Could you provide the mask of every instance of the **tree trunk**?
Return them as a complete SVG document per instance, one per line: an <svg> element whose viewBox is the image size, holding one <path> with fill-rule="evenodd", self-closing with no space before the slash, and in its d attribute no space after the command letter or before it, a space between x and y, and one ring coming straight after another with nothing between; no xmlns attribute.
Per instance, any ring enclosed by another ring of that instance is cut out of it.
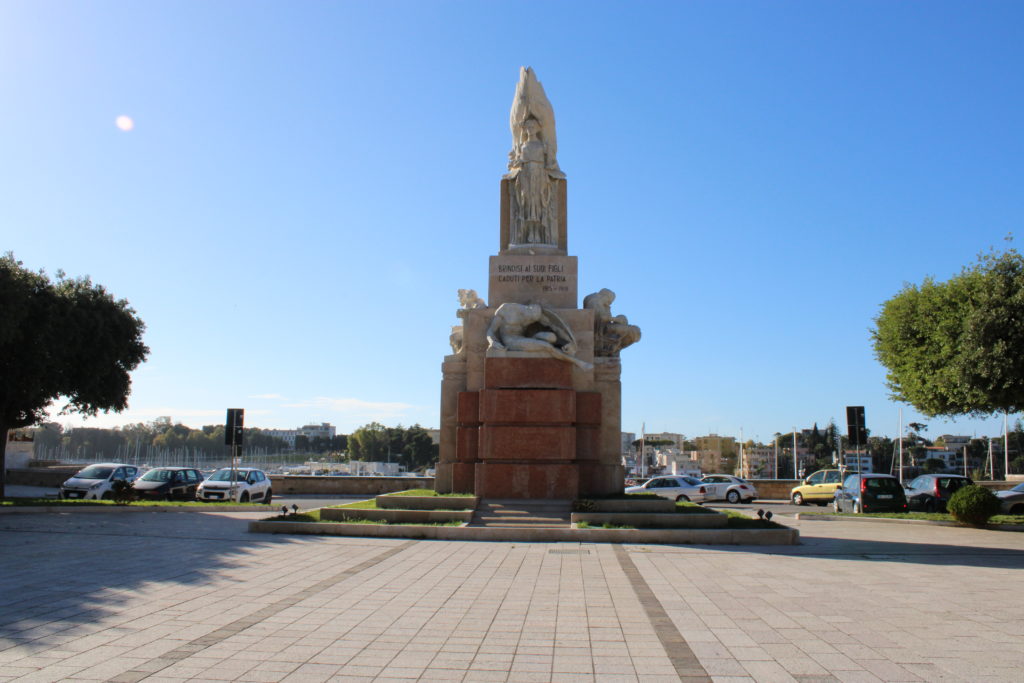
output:
<svg viewBox="0 0 1024 683"><path fill-rule="evenodd" d="M6 496L5 488L6 484L6 452L8 441L9 426L0 420L0 500Z"/></svg>

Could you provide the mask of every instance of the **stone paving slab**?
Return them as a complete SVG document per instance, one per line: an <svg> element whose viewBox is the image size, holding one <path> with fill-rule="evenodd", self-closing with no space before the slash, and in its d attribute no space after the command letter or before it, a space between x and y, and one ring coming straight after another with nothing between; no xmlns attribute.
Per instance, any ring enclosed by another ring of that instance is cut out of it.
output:
<svg viewBox="0 0 1024 683"><path fill-rule="evenodd" d="M1024 564L1024 535L960 528L801 522L800 546L671 546L565 543L508 543L250 535L245 527L258 513L19 515L0 518L0 681L609 681L1020 681L1024 670L1024 594L1019 590Z"/></svg>

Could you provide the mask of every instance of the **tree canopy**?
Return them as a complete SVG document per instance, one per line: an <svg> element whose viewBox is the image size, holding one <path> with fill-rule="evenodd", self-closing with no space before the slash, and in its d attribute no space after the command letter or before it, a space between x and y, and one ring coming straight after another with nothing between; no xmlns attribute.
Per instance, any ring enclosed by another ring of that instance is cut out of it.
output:
<svg viewBox="0 0 1024 683"><path fill-rule="evenodd" d="M400 426L387 428L376 421L356 429L348 438L348 449L350 459L364 461L382 461L389 459L405 466L408 471L430 466L438 459L438 449L426 429L417 424L407 428Z"/></svg>
<svg viewBox="0 0 1024 683"><path fill-rule="evenodd" d="M876 356L887 370L887 384L894 399L907 402L927 416L986 415L996 412L1018 412L1024 404L1024 258L1014 248L1004 252L986 254L944 283L928 278L920 285L907 284L898 294L884 303L872 333Z"/></svg>
<svg viewBox="0 0 1024 683"><path fill-rule="evenodd" d="M131 383L129 373L145 360L149 350L141 340L145 325L125 299L116 299L101 285L94 284L89 278L67 278L60 272L54 282L44 273L29 271L9 253L0 258L0 374L0 443L6 444L8 429L32 425L45 419L47 408L60 397L66 401L62 411L94 415L100 411L122 411L126 406ZM4 448L0 448L0 494L5 480Z"/></svg>

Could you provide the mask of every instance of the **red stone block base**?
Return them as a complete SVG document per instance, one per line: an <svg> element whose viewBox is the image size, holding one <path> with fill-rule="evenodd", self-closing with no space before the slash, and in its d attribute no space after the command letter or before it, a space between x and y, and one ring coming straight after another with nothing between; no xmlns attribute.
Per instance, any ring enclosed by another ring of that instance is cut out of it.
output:
<svg viewBox="0 0 1024 683"><path fill-rule="evenodd" d="M475 494L483 498L574 499L578 497L579 487L578 470L574 464L507 464L481 463L476 466Z"/></svg>

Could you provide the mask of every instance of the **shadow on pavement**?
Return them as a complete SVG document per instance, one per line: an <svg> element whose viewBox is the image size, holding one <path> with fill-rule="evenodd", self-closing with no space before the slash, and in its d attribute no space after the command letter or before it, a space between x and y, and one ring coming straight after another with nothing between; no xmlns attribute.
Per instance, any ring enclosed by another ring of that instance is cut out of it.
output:
<svg viewBox="0 0 1024 683"><path fill-rule="evenodd" d="M736 545L706 546L671 546L675 548L700 549L706 551L765 554L769 555L846 560L911 563L924 565L1002 568L1024 568L1024 550L1017 547L999 547L991 545L974 545L925 542L843 538L823 535L804 535L802 530L801 546L740 546ZM978 533L1009 534L1013 532L986 531Z"/></svg>
<svg viewBox="0 0 1024 683"><path fill-rule="evenodd" d="M271 548L260 552L260 564L280 560L281 576L266 575L268 580L289 575L288 551L295 543L324 542L312 536L298 539L247 534L247 522L262 516L245 513L145 512L12 514L0 516L0 651L14 645L50 647L55 636L82 636L102 629L95 624L116 611L125 598L152 595L155 612L173 606L176 599L182 606L179 628L201 620L204 613L214 614L231 606L233 600L245 597L241 582L238 596L224 590L224 579L230 580L233 570L251 567L252 551ZM217 573L219 587L215 594L209 577Z"/></svg>

